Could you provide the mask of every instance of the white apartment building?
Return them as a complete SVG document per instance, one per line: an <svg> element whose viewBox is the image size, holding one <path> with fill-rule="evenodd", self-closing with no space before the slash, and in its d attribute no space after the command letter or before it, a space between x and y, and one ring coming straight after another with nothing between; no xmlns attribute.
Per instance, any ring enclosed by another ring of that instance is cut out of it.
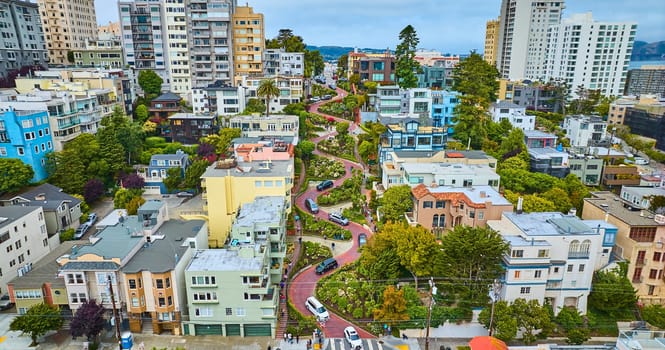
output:
<svg viewBox="0 0 665 350"><path fill-rule="evenodd" d="M626 186L622 186L621 191L620 198L630 203L633 207L638 208L644 210L650 208L651 204L651 196L665 196L665 188L659 187L646 187ZM644 212L641 214L644 215Z"/></svg>
<svg viewBox="0 0 665 350"><path fill-rule="evenodd" d="M247 95L247 89L243 87L221 86L211 86L203 88L196 88L192 89L192 103L194 113L222 115L226 116L239 114L245 109L248 98Z"/></svg>
<svg viewBox="0 0 665 350"><path fill-rule="evenodd" d="M134 1L119 1L118 5L124 56L127 65L137 70L151 70L158 74L166 84L170 84L170 74L167 57L168 47L166 26L163 20L163 5L162 1L136 0Z"/></svg>
<svg viewBox="0 0 665 350"><path fill-rule="evenodd" d="M496 65L503 78L514 80L530 79L539 81L545 74L545 62L546 58L548 27L559 24L564 6L564 0L502 0L500 14L498 51L496 55Z"/></svg>
<svg viewBox="0 0 665 350"><path fill-rule="evenodd" d="M256 92L262 80L269 79L275 79L280 92L279 96L274 97L270 102L270 113L280 113L286 105L293 103L298 103L304 96L304 83L303 76L277 76L273 77L253 76L237 76L236 86L242 89L245 93L245 99L253 98L257 98ZM218 110L224 106L219 103ZM244 108L242 105L241 113Z"/></svg>
<svg viewBox="0 0 665 350"><path fill-rule="evenodd" d="M511 302L519 298L539 301L541 305L548 300L556 314L562 307L576 307L582 314L586 314L588 297L591 290L592 279L594 271L603 267L609 262L610 253L616 234L616 227L601 220L583 221L577 217L554 212L521 213L518 207L517 213L504 213L501 220L489 220L487 225L501 234L505 241L510 244L510 249L503 259L505 273L499 299Z"/></svg>
<svg viewBox="0 0 665 350"><path fill-rule="evenodd" d="M412 88L402 91L402 112L411 115L424 115L430 118L432 107L432 94L430 89L426 88Z"/></svg>
<svg viewBox="0 0 665 350"><path fill-rule="evenodd" d="M191 83L192 87L206 86L217 81L228 84L232 83L234 74L232 46L231 20L236 6L236 0L189 0L187 7L187 16L188 40L190 60Z"/></svg>
<svg viewBox="0 0 665 350"><path fill-rule="evenodd" d="M48 254L50 250L45 217L42 206L7 206L0 208L0 247L3 257L0 261L0 295L7 295L7 284L17 276L22 276L32 269L32 264Z"/></svg>
<svg viewBox="0 0 665 350"><path fill-rule="evenodd" d="M230 118L228 125L232 128L242 129L241 137L251 138L256 137L283 138L287 137L293 140L294 145L298 144L299 117L294 115L283 115L271 114L267 117L264 115L238 115Z"/></svg>
<svg viewBox="0 0 665 350"><path fill-rule="evenodd" d="M76 2L69 0L38 0L39 10L48 50L49 63L54 64L58 64L69 65L68 53L72 50L85 48L88 39L97 39L98 35L97 26L97 21L94 3L94 0L77 0Z"/></svg>
<svg viewBox="0 0 665 350"><path fill-rule="evenodd" d="M585 147L592 146L596 143L607 138L607 122L603 121L602 118L596 116L572 115L564 118L563 128L566 132L566 135L569 139L572 147Z"/></svg>
<svg viewBox="0 0 665 350"><path fill-rule="evenodd" d="M494 122L499 123L506 118L514 128L518 128L524 131L527 130L535 130L535 116L526 115L526 107L518 105L508 101L497 101L496 103L492 103L490 107L490 113Z"/></svg>
<svg viewBox="0 0 665 350"><path fill-rule="evenodd" d="M170 73L170 84L171 92L175 93L186 99L191 92L191 81L188 42L188 36L186 18L186 7L184 1L179 1L167 0L162 7L162 21L166 31L166 49L169 73Z"/></svg>
<svg viewBox="0 0 665 350"><path fill-rule="evenodd" d="M0 0L0 28L3 28L3 33L0 39L0 76L5 77L9 69L19 69L24 66L38 65L45 66L48 62L48 56L38 9L38 5L25 1Z"/></svg>
<svg viewBox="0 0 665 350"><path fill-rule="evenodd" d="M396 115L400 114L401 110L401 99L400 88L396 85L387 85L385 86L377 86L376 100L375 107L376 111L382 116L389 116Z"/></svg>
<svg viewBox="0 0 665 350"><path fill-rule="evenodd" d="M304 76L304 52L287 52L282 48L279 49L268 49L264 50L263 61L263 71L265 76L286 75Z"/></svg>
<svg viewBox="0 0 665 350"><path fill-rule="evenodd" d="M565 81L570 89L572 98L577 98L576 89L580 85L587 89L598 89L604 96L622 96L627 74L633 45L635 38L637 26L636 22L604 22L594 21L590 12L581 14L575 14L561 21L559 25L551 26L548 33L547 56L545 79L560 79Z"/></svg>
<svg viewBox="0 0 665 350"><path fill-rule="evenodd" d="M489 186L498 191L500 182L500 177L493 168L486 164L470 164L441 162L431 163L417 163L405 162L400 164L398 168L393 168L392 171L384 172L382 182L386 188L398 185L407 184L413 187L421 183L430 186L470 187L474 186L485 185Z"/></svg>

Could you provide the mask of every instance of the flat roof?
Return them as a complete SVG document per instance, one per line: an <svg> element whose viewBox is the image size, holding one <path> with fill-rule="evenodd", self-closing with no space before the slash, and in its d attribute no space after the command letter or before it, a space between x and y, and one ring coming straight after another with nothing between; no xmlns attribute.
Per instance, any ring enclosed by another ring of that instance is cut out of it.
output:
<svg viewBox="0 0 665 350"><path fill-rule="evenodd" d="M552 134L548 133L538 130L524 130L523 132L526 138L557 138L557 136Z"/></svg>
<svg viewBox="0 0 665 350"><path fill-rule="evenodd" d="M548 241L544 240L536 240L534 239L528 240L521 236L513 235L506 235L501 237L513 247L520 246L539 246L546 247L552 245Z"/></svg>
<svg viewBox="0 0 665 350"><path fill-rule="evenodd" d="M205 223L205 220L192 220L188 221L176 220L170 220L163 223L159 230L157 235L163 235L163 239L155 239L155 235L149 244L145 245L126 263L122 269L123 273L137 273L143 271L149 271L153 273L161 273L173 270L180 259L190 247L187 238L195 238Z"/></svg>
<svg viewBox="0 0 665 350"><path fill-rule="evenodd" d="M280 222L283 215L284 207L284 197L278 196L260 196L255 198L253 202L243 204L237 216L234 224L241 226L251 226L255 224Z"/></svg>
<svg viewBox="0 0 665 350"><path fill-rule="evenodd" d="M630 205L621 200L621 198L613 193L608 191L600 191L598 192L592 192L592 198L585 198L584 201L599 208L630 226L664 226L665 224L659 224L652 218L648 217L653 214L641 216L642 210L632 210Z"/></svg>
<svg viewBox="0 0 665 350"><path fill-rule="evenodd" d="M624 152L616 150L611 148L603 147L589 147L588 151L587 153L591 155L595 155L599 157L607 156L620 157L626 157L626 154Z"/></svg>
<svg viewBox="0 0 665 350"><path fill-rule="evenodd" d="M14 222L21 219L21 218L30 213L39 209L39 206L7 206L3 207L0 207L0 228L10 225Z"/></svg>
<svg viewBox="0 0 665 350"><path fill-rule="evenodd" d="M470 165L459 163L416 163L407 162L400 164L407 173L414 174L425 173L439 175L461 175L465 174L476 175L493 175L499 177L494 170L486 164L470 164Z"/></svg>
<svg viewBox="0 0 665 350"><path fill-rule="evenodd" d="M436 155L441 152L446 152L443 150L433 150L429 151L417 150L393 150L392 152L400 158L427 158L432 157Z"/></svg>
<svg viewBox="0 0 665 350"><path fill-rule="evenodd" d="M546 158L554 156L558 156L567 157L568 155L569 154L563 151L559 151L554 148L550 147L546 147L544 148L528 148L528 153L533 156L537 158Z"/></svg>
<svg viewBox="0 0 665 350"><path fill-rule="evenodd" d="M176 113L168 117L168 119L213 119L218 118L214 115L210 114L205 114L185 113Z"/></svg>
<svg viewBox="0 0 665 350"><path fill-rule="evenodd" d="M631 186L623 186L621 190L622 192L626 191L637 194L640 196L649 196L653 195L660 196L665 196L665 188L647 186L649 187Z"/></svg>
<svg viewBox="0 0 665 350"><path fill-rule="evenodd" d="M139 221L137 216L129 216L124 218L121 222L111 226L107 226L94 237L96 239L93 244L81 247L75 253L71 254L71 258L75 259L86 254L94 254L109 259L116 258L123 259L138 245L142 244L145 240L143 233L143 223Z"/></svg>
<svg viewBox="0 0 665 350"><path fill-rule="evenodd" d="M512 213L503 213L504 217L510 221L523 233L528 236L546 236L566 234L567 235L597 235L598 233L576 216L572 215L565 215L559 212L541 212L523 213L519 214L514 212Z"/></svg>
<svg viewBox="0 0 665 350"><path fill-rule="evenodd" d="M65 288L65 283L64 278L58 276L58 272L60 268L56 261L60 257L71 252L73 246L82 246L81 241L65 241L52 250L44 257L33 263L33 269L21 277L15 277L8 283L13 285L14 289L41 289L44 283L50 283L53 288Z"/></svg>
<svg viewBox="0 0 665 350"><path fill-rule="evenodd" d="M250 271L254 272L259 271L263 268L263 255L248 257L240 256L240 250L220 249L207 249L205 250L199 250L195 253L185 271ZM255 248L247 248L250 249L261 249L258 243Z"/></svg>
<svg viewBox="0 0 665 350"><path fill-rule="evenodd" d="M231 169L217 169L215 163L208 167L201 177L206 178L231 176L238 177L285 177L292 174L293 168L293 158L286 160L281 160L271 161L269 169L263 166L268 161L237 162L237 166Z"/></svg>
<svg viewBox="0 0 665 350"><path fill-rule="evenodd" d="M526 109L526 107L522 106L519 105L509 101L504 100L500 100L500 101L493 103L492 102L492 107L499 108L515 108Z"/></svg>

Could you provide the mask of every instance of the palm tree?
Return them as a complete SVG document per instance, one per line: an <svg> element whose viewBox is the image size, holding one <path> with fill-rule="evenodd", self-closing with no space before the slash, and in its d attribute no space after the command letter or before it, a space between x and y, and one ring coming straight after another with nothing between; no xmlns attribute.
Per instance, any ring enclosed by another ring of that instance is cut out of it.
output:
<svg viewBox="0 0 665 350"><path fill-rule="evenodd" d="M258 97L262 97L265 98L266 110L266 117L270 116L269 115L270 107L270 102L271 98L279 96L280 91L276 84L276 81L272 79L266 79L261 81L259 86L256 92Z"/></svg>

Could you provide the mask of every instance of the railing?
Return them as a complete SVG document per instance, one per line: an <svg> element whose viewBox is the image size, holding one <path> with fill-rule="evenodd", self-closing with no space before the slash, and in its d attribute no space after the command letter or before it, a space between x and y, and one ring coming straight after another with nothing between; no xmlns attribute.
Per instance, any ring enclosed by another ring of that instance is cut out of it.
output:
<svg viewBox="0 0 665 350"><path fill-rule="evenodd" d="M644 258L639 259L639 258L635 260L636 267L637 266L643 266L647 263L646 262Z"/></svg>
<svg viewBox="0 0 665 350"><path fill-rule="evenodd" d="M590 255L589 252L569 252L568 254L568 258L589 258Z"/></svg>

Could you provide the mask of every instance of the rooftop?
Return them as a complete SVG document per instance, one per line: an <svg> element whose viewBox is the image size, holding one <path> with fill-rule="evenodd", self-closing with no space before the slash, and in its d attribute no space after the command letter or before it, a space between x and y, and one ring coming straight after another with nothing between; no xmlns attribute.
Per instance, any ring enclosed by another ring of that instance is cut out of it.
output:
<svg viewBox="0 0 665 350"><path fill-rule="evenodd" d="M41 289L44 283L50 283L53 288L65 288L64 278L58 277L58 271L61 267L56 263L56 259L70 252L73 246L81 246L81 241L64 241L41 259L33 263L32 270L20 277L13 278L9 283L13 285L14 289Z"/></svg>
<svg viewBox="0 0 665 350"><path fill-rule="evenodd" d="M284 177L291 176L293 171L293 160L292 158L288 160L270 161L238 162L236 162L236 166L231 168L221 167L217 167L217 163L209 166L201 177L207 178L233 176L234 177Z"/></svg>
<svg viewBox="0 0 665 350"><path fill-rule="evenodd" d="M523 132L526 138L557 138L557 136L552 134L537 130L524 130Z"/></svg>
<svg viewBox="0 0 665 350"><path fill-rule="evenodd" d="M188 271L249 271L256 272L261 270L263 266L263 256L258 256L246 257L240 255L240 250L218 249L199 250L195 253L186 269Z"/></svg>
<svg viewBox="0 0 665 350"><path fill-rule="evenodd" d="M205 114L185 113L176 113L168 117L168 119L187 119L189 120L208 119L212 120L218 118L214 115L210 114Z"/></svg>
<svg viewBox="0 0 665 350"><path fill-rule="evenodd" d="M411 174L424 174L422 173L440 175L483 175L498 176L494 170L486 164L470 164L470 165L459 163L414 163L406 162L401 165L406 173Z"/></svg>
<svg viewBox="0 0 665 350"><path fill-rule="evenodd" d="M616 348L620 350L629 349L654 350L661 350L665 349L665 331L659 331L631 330L629 331L621 331L617 340Z"/></svg>
<svg viewBox="0 0 665 350"><path fill-rule="evenodd" d="M179 150L174 154L155 154L151 156L151 160L180 160L183 158L187 158L188 156L187 154L180 150Z"/></svg>
<svg viewBox="0 0 665 350"><path fill-rule="evenodd" d="M241 226L251 226L255 224L270 223L280 222L282 218L284 209L284 197L278 196L260 196L255 198L253 202L243 204L236 218L235 224Z"/></svg>
<svg viewBox="0 0 665 350"><path fill-rule="evenodd" d="M205 224L205 221L201 220L179 221L181 220L170 220L163 223L159 230L158 235L163 235L163 239L153 239L149 245L145 245L126 263L122 269L123 273L137 273L143 271L149 271L153 273L163 273L174 269L179 260L190 247L187 238L195 238Z"/></svg>
<svg viewBox="0 0 665 350"><path fill-rule="evenodd" d="M594 123L606 123L600 116L590 115L570 115L566 116L566 119L573 119L577 120L586 121Z"/></svg>
<svg viewBox="0 0 665 350"><path fill-rule="evenodd" d="M428 187L423 184L420 184L412 189L412 194L416 199L420 199L429 194L433 195L436 199L456 201L463 201L468 205L479 208L484 207L486 202L490 202L493 205L512 205L508 200L503 197L495 190L489 186L476 186L469 188L458 188L447 186Z"/></svg>
<svg viewBox="0 0 665 350"><path fill-rule="evenodd" d="M50 210L52 211L59 207L64 202L70 202L69 207L73 207L80 204L80 200L66 193L62 192L62 189L51 184L45 183L18 194L6 194L0 197L0 201L11 201L15 199L22 199L22 202L28 202L32 205L37 206L41 206L45 211Z"/></svg>
<svg viewBox="0 0 665 350"><path fill-rule="evenodd" d="M181 99L181 97L174 93L170 92L165 92L167 93L164 93L152 100L152 102L171 101L180 101Z"/></svg>
<svg viewBox="0 0 665 350"><path fill-rule="evenodd" d="M547 147L543 148L528 148L528 152L530 156L537 158L543 159L544 158L549 158L553 156L562 156L567 157L568 155L566 152L560 151L554 148L550 147Z"/></svg>
<svg viewBox="0 0 665 350"><path fill-rule="evenodd" d="M545 240L536 240L534 239L528 240L521 236L511 235L506 235L501 237L512 246L510 247L527 246L552 246L549 242Z"/></svg>
<svg viewBox="0 0 665 350"><path fill-rule="evenodd" d="M606 212L610 215L618 219L631 226L662 226L665 224L660 224L655 221L651 212L645 215L643 211L634 209L628 204L621 200L620 197L608 191L601 191L599 192L593 192L591 198L585 198L584 201Z"/></svg>
<svg viewBox="0 0 665 350"><path fill-rule="evenodd" d="M491 104L492 107L499 108L511 108L515 109L516 108L525 109L527 108L511 102L509 101L501 100L497 102Z"/></svg>
<svg viewBox="0 0 665 350"><path fill-rule="evenodd" d="M143 233L143 223L139 221L137 216L124 217L121 222L111 226L107 226L94 237L93 244L81 247L71 254L71 258L75 259L87 254L93 254L108 259L118 258L122 260L138 245L144 244L145 240Z"/></svg>
<svg viewBox="0 0 665 350"><path fill-rule="evenodd" d="M36 210L38 210L39 206L9 206L5 207L0 207L0 228L11 225L15 221L19 220L26 215Z"/></svg>
<svg viewBox="0 0 665 350"><path fill-rule="evenodd" d="M622 192L627 191L638 195L643 197L648 196L654 195L659 196L665 196L665 188L657 187L651 187L627 186L623 186L621 190Z"/></svg>
<svg viewBox="0 0 665 350"><path fill-rule="evenodd" d="M287 119L298 120L299 117L294 115L271 114L267 117L261 114L262 115L238 115L232 117L228 120L232 122L235 121L241 121L246 120L250 121L255 120L278 120Z"/></svg>
<svg viewBox="0 0 665 350"><path fill-rule="evenodd" d="M597 235L598 233L576 216L572 215L567 215L557 212L533 212L531 213L503 213L504 217L510 221L523 233L528 236L546 236L566 234L567 235Z"/></svg>
<svg viewBox="0 0 665 350"><path fill-rule="evenodd" d="M626 157L626 154L624 152L616 150L611 148L601 147L589 147L588 150L588 154L595 155L596 155L600 157L608 156L613 157Z"/></svg>

